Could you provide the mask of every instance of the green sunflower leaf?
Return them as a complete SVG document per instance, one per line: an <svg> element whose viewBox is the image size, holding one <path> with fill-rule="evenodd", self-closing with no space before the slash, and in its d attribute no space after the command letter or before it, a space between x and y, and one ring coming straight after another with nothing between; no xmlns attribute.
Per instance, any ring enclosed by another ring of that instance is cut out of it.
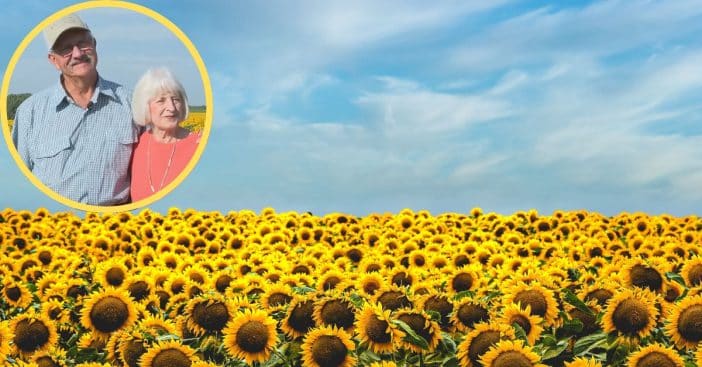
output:
<svg viewBox="0 0 702 367"><path fill-rule="evenodd" d="M393 320L392 322L403 330L405 334L404 340L412 344L416 345L425 350L429 348L428 342L423 337L419 335L408 325L404 322L399 320Z"/></svg>
<svg viewBox="0 0 702 367"><path fill-rule="evenodd" d="M568 288L563 288L563 300L567 302L581 311L589 315L594 316L593 311Z"/></svg>

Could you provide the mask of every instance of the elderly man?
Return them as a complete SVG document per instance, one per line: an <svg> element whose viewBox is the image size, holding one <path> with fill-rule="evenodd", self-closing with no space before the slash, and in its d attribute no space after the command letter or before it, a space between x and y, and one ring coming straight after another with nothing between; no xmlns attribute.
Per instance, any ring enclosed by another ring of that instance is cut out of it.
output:
<svg viewBox="0 0 702 367"><path fill-rule="evenodd" d="M26 166L43 183L61 196L80 203L105 206L129 203L129 189L130 185L129 168L133 146L137 140L139 128L133 124L129 97L131 93L119 84L101 78L96 69L98 58L96 48L96 41L87 25L77 15L69 15L46 27L43 34L49 48L48 60L60 73L59 82L50 88L34 94L18 107L12 132L13 142Z"/></svg>

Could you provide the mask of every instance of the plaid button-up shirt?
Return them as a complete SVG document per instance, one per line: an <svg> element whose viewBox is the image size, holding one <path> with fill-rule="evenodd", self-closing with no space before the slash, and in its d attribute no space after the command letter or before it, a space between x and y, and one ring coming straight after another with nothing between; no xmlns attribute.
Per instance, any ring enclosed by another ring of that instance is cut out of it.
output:
<svg viewBox="0 0 702 367"><path fill-rule="evenodd" d="M17 108L12 133L13 142L25 164L38 179L58 194L74 201L94 205L116 205L128 202L130 182L129 167L133 146L137 141L139 129L132 121L130 101L130 92L119 84L99 78L95 92L87 109L81 108L67 95L60 82L54 86L31 96Z"/></svg>

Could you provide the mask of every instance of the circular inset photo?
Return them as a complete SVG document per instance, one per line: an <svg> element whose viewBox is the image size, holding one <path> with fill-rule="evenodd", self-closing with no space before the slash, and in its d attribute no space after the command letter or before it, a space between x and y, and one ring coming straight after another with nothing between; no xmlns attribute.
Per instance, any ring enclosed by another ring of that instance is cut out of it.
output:
<svg viewBox="0 0 702 367"><path fill-rule="evenodd" d="M202 59L193 44L177 26L153 10L131 3L107 1L90 1L65 8L46 18L27 35L13 54L5 74L0 95L2 127L9 150L21 170L35 186L52 198L67 206L91 212L113 212L131 210L148 205L161 198L183 181L196 164L205 147L212 123L212 95L210 81Z"/></svg>

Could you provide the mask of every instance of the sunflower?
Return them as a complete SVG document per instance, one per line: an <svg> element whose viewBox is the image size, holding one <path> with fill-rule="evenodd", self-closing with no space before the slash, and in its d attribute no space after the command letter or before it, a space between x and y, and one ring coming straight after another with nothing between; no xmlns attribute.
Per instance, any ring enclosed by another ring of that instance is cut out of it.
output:
<svg viewBox="0 0 702 367"><path fill-rule="evenodd" d="M10 334L13 335L12 341L15 349L15 353L24 356L28 356L34 353L45 351L58 342L58 336L56 328L53 322L44 316L36 313L32 310L18 315L10 320Z"/></svg>
<svg viewBox="0 0 702 367"><path fill-rule="evenodd" d="M357 288L365 295L369 297L374 296L377 291L382 288L384 284L384 280L382 276L377 272L363 273L357 281Z"/></svg>
<svg viewBox="0 0 702 367"><path fill-rule="evenodd" d="M177 341L167 341L169 342L159 343L154 345L145 352L141 357L139 367L190 367L196 359L194 350L187 346Z"/></svg>
<svg viewBox="0 0 702 367"><path fill-rule="evenodd" d="M66 367L66 351L59 347L53 346L48 349L43 351L34 353L32 356L31 361L37 364L37 366L42 367L48 366L55 367Z"/></svg>
<svg viewBox="0 0 702 367"><path fill-rule="evenodd" d="M106 348L107 344L105 340L101 338L97 338L93 337L93 333L89 331L81 335L81 336L78 340L76 345L81 349L92 349L101 350Z"/></svg>
<svg viewBox="0 0 702 367"><path fill-rule="evenodd" d="M343 329L339 329L333 326L321 326L310 331L305 338L302 344L302 356L303 366L308 367L350 367L355 365L356 361L350 352L354 350L355 346L350 336Z"/></svg>
<svg viewBox="0 0 702 367"><path fill-rule="evenodd" d="M502 340L510 340L515 338L514 331L510 325L499 323L477 323L472 331L467 334L465 339L459 345L457 349L457 356L459 359L462 367L469 367L480 366L480 359L490 348Z"/></svg>
<svg viewBox="0 0 702 367"><path fill-rule="evenodd" d="M3 297L7 303L11 306L19 308L27 308L32 300L32 296L30 291L27 286L20 282L15 280L8 276L4 280L2 286L2 293Z"/></svg>
<svg viewBox="0 0 702 367"><path fill-rule="evenodd" d="M658 263L652 259L645 261L642 259L630 259L624 266L623 271L625 283L630 286L642 288L646 288L652 291L661 292L663 287L664 277L666 270L663 264Z"/></svg>
<svg viewBox="0 0 702 367"><path fill-rule="evenodd" d="M546 366L538 363L540 359L538 354L532 351L530 347L524 345L522 340L513 341L507 340L503 340L497 342L490 350L483 354L480 360L483 367L511 367L515 366L524 367L528 367L535 366L544 367Z"/></svg>
<svg viewBox="0 0 702 367"><path fill-rule="evenodd" d="M276 321L263 310L247 310L238 313L227 325L223 331L224 337L224 346L228 353L236 358L245 360L248 365L254 362L262 363L269 359L272 352L277 342L276 325Z"/></svg>
<svg viewBox="0 0 702 367"><path fill-rule="evenodd" d="M517 304L511 304L502 309L502 315L496 321L509 325L518 324L524 331L529 345L534 345L543 330L541 324L543 320L541 317L532 314L529 305L523 308Z"/></svg>
<svg viewBox="0 0 702 367"><path fill-rule="evenodd" d="M187 327L195 335L200 336L212 334L221 331L232 318L236 310L231 303L226 300L224 296L218 293L210 293L189 300L185 309L185 314L187 318Z"/></svg>
<svg viewBox="0 0 702 367"><path fill-rule="evenodd" d="M693 349L697 347L702 339L702 295L697 295L687 297L675 305L668 319L669 321L665 328L666 332L679 349L687 348L688 349Z"/></svg>
<svg viewBox="0 0 702 367"><path fill-rule="evenodd" d="M315 322L319 325L332 325L343 329L348 332L352 332L355 320L355 309L352 303L345 297L335 293L331 293L318 299L315 303L313 315Z"/></svg>
<svg viewBox="0 0 702 367"><path fill-rule="evenodd" d="M6 357L9 355L12 350L10 343L14 338L12 331L10 327L6 321L0 321L0 363L4 363L6 361Z"/></svg>
<svg viewBox="0 0 702 367"><path fill-rule="evenodd" d="M429 352L434 351L438 344L441 338L441 330L439 324L431 319L431 317L425 312L408 309L403 309L398 311L394 316L396 320L404 322L408 326L419 336L423 338L427 343ZM420 347L410 342L406 337L400 342L403 347L416 353L422 353L424 350Z"/></svg>
<svg viewBox="0 0 702 367"><path fill-rule="evenodd" d="M453 294L469 290L473 290L479 286L480 278L477 273L472 269L468 267L463 267L456 270L450 277L448 284L448 290Z"/></svg>
<svg viewBox="0 0 702 367"><path fill-rule="evenodd" d="M413 303L403 289L400 288L395 285L386 285L377 291L372 299L373 302L381 303L383 309L387 309L393 311L402 308L409 308L413 307Z"/></svg>
<svg viewBox="0 0 702 367"><path fill-rule="evenodd" d="M666 302L672 303L676 301L680 296L682 296L685 290L684 286L679 283L675 281L667 281L664 285L663 293L664 297L663 297Z"/></svg>
<svg viewBox="0 0 702 367"><path fill-rule="evenodd" d="M319 291L332 290L336 288L338 284L342 283L342 281L347 278L341 271L332 269L326 272L318 278L317 283L317 290Z"/></svg>
<svg viewBox="0 0 702 367"><path fill-rule="evenodd" d="M266 308L272 311L281 310L286 308L293 298L293 294L289 286L277 283L275 284L265 286L265 291L260 299L260 303Z"/></svg>
<svg viewBox="0 0 702 367"><path fill-rule="evenodd" d="M646 346L631 354L628 360L627 367L684 367L685 363L679 354L673 349L657 343Z"/></svg>
<svg viewBox="0 0 702 367"><path fill-rule="evenodd" d="M137 327L132 327L115 335L116 346L119 352L119 358L123 363L123 367L137 367L140 359L151 345L152 343L145 340L145 331ZM151 335L149 336L153 337L155 336Z"/></svg>
<svg viewBox="0 0 702 367"><path fill-rule="evenodd" d="M427 294L420 298L418 307L426 311L430 311L437 312L440 316L440 325L444 330L448 330L451 326L451 314L454 309L453 303L445 294L434 291L429 291Z"/></svg>
<svg viewBox="0 0 702 367"><path fill-rule="evenodd" d="M286 315L282 321L280 327L286 335L292 338L298 338L303 336L310 330L316 326L313 314L314 314L314 299L296 295L288 306L288 310Z"/></svg>
<svg viewBox="0 0 702 367"><path fill-rule="evenodd" d="M170 274L164 284L164 289L168 291L172 295L176 295L184 293L187 289L189 284L189 280L184 275L175 272Z"/></svg>
<svg viewBox="0 0 702 367"><path fill-rule="evenodd" d="M558 304L552 291L537 282L533 282L529 284L519 283L512 287L505 296L504 301L504 305L515 304L520 304L524 307L528 305L534 315L542 317L547 325L554 325L558 314Z"/></svg>
<svg viewBox="0 0 702 367"><path fill-rule="evenodd" d="M95 272L94 280L102 285L103 288L114 287L120 287L130 272L124 263L118 259L113 258L99 264Z"/></svg>
<svg viewBox="0 0 702 367"><path fill-rule="evenodd" d="M390 310L383 310L381 304L366 303L361 311L355 324L357 332L360 338L360 342L368 347L373 352L379 354L389 354L395 352L395 340L401 337L400 331L390 322Z"/></svg>
<svg viewBox="0 0 702 367"><path fill-rule="evenodd" d="M702 284L702 257L696 256L688 260L686 260L681 270L681 274L687 285L691 287L697 286Z"/></svg>
<svg viewBox="0 0 702 367"><path fill-rule="evenodd" d="M389 281L393 284L399 287L407 287L412 285L416 281L416 276L414 272L404 267L399 267L389 271L388 276Z"/></svg>
<svg viewBox="0 0 702 367"><path fill-rule="evenodd" d="M563 367L602 367L602 364L598 361L593 358L589 359L586 359L582 357L576 357L578 358L574 358L571 362L565 362L565 366Z"/></svg>
<svg viewBox="0 0 702 367"><path fill-rule="evenodd" d="M593 284L588 284L584 285L582 289L578 293L578 297L586 302L593 300L595 300L599 306L606 306L607 302L616 294L617 288L613 282L609 281L602 282L597 282Z"/></svg>
<svg viewBox="0 0 702 367"><path fill-rule="evenodd" d="M484 302L472 299L468 297L464 297L455 303L455 311L452 316L453 325L460 331L465 332L473 328L476 323L487 322L490 318L488 310L488 305Z"/></svg>
<svg viewBox="0 0 702 367"><path fill-rule="evenodd" d="M622 337L623 341L630 343L634 343L640 338L649 335L655 326L658 313L656 306L656 298L654 294L646 289L638 288L633 290L629 289L624 289L609 300L606 310L602 319L603 330L608 333L616 333Z"/></svg>
<svg viewBox="0 0 702 367"><path fill-rule="evenodd" d="M378 362L373 362L368 366L371 367L398 367L396 363L393 361L380 361Z"/></svg>
<svg viewBox="0 0 702 367"><path fill-rule="evenodd" d="M211 282L209 288L214 288L220 293L224 294L234 279L234 276L232 275L230 270L224 269L218 271L210 278Z"/></svg>
<svg viewBox="0 0 702 367"><path fill-rule="evenodd" d="M86 328L91 330L97 335L104 337L117 330L130 326L136 321L137 315L137 309L125 290L111 288L90 295L85 299L81 314L80 322Z"/></svg>
<svg viewBox="0 0 702 367"><path fill-rule="evenodd" d="M145 275L129 275L123 283L122 288L126 289L130 296L136 301L141 301L147 298L151 295L154 290L154 286L150 277Z"/></svg>

